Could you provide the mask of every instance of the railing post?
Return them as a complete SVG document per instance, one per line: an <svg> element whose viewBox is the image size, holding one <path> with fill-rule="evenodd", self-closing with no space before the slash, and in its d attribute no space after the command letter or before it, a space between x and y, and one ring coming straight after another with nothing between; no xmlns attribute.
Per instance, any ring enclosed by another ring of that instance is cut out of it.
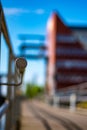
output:
<svg viewBox="0 0 87 130"><path fill-rule="evenodd" d="M16 87L15 86L11 86L11 94L12 92L11 97L11 122L12 120L11 124L12 122L12 126L11 130L15 130L16 126L15 121L16 123L15 114L15 100L16 96L15 98L16 94L15 91L16 93ZM12 77L12 81L16 83L15 77L16 78L15 72L16 74L15 69L15 65L12 67L14 68L14 72L12 73L14 73ZM14 60L13 58L11 62L14 62ZM13 64L12 63L12 65L13 65Z"/></svg>
<svg viewBox="0 0 87 130"><path fill-rule="evenodd" d="M12 91L12 87L8 86L7 87L7 98L9 101L9 106L8 111L6 115L6 130L12 130L12 101L11 97ZM12 76L11 78L12 74L12 55L10 51L9 50L9 55L8 68L8 82L11 83L12 81Z"/></svg>
<svg viewBox="0 0 87 130"><path fill-rule="evenodd" d="M16 114L18 110L17 107L18 109L17 104L17 100L16 89L14 85L14 99L13 103L14 109L13 113L14 117L13 116L15 128L13 129L16 129L17 125L16 127L17 123L16 125L17 119L17 114ZM14 82L17 83L17 76L16 69L15 67L14 78Z"/></svg>

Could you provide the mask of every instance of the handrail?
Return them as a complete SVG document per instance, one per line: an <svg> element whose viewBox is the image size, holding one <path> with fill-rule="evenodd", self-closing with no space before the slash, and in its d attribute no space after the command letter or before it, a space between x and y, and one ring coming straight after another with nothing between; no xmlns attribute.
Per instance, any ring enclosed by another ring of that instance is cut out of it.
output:
<svg viewBox="0 0 87 130"><path fill-rule="evenodd" d="M20 86L22 83L22 75L20 75L20 82L18 83L1 83L0 81L0 86L4 85L13 86Z"/></svg>
<svg viewBox="0 0 87 130"><path fill-rule="evenodd" d="M0 19L1 27L1 31L3 35L6 42L6 44L8 48L7 47L8 51L8 71L7 75L0 75L0 78L4 78L2 77L5 76L7 77L7 83L0 82L2 83L0 83L0 87L1 89L2 85L7 85L7 97L6 97L7 99L0 108L0 120L2 117L5 113L5 111L6 113L6 118L5 129L8 130L8 129L11 130L11 129L14 130L15 130L16 125L15 127L15 125L17 118L15 118L15 114L14 110L15 110L17 106L15 105L17 105L16 102L17 101L16 94L16 87L14 86L19 86L23 83L22 82L23 73L27 64L26 60L25 59L21 57L22 58L17 58L17 60L15 55L14 55L12 46L9 35L6 23L4 13L1 5L1 1L0 4L0 12L1 16ZM17 81L19 81L18 79L18 75L20 76L19 79L20 77L20 82ZM13 65L16 65L16 67L15 66L13 71L13 67L12 69ZM16 73L16 69L17 69L18 73ZM16 58L16 63L15 61ZM6 112L7 111L8 109L8 112ZM12 87L9 87L10 86Z"/></svg>
<svg viewBox="0 0 87 130"><path fill-rule="evenodd" d="M9 36L7 27L4 14L3 11L1 4L0 3L1 13L1 30L4 36L9 49L10 49L11 54L14 56L13 51L11 44L10 37Z"/></svg>
<svg viewBox="0 0 87 130"><path fill-rule="evenodd" d="M7 110L9 106L9 101L7 99L4 104L0 107L0 120L1 118L5 113Z"/></svg>

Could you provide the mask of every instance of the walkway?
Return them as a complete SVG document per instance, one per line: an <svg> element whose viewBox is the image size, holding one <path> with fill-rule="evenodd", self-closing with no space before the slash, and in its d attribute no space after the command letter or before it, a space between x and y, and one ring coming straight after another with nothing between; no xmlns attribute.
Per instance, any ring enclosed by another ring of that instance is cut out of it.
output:
<svg viewBox="0 0 87 130"><path fill-rule="evenodd" d="M29 101L26 101L22 102L21 106L22 110L21 108L20 126L20 130L87 130L87 111L83 112L84 111L79 112L81 111L75 112L71 112L68 110L63 109L59 109L55 107L50 106L44 103L35 101L31 102Z"/></svg>

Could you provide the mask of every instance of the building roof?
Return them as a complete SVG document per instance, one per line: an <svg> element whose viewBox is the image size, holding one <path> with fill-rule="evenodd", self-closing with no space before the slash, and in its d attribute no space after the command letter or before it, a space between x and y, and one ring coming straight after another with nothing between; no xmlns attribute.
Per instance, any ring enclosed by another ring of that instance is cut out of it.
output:
<svg viewBox="0 0 87 130"><path fill-rule="evenodd" d="M74 30L76 30L80 31L78 30L83 31L87 31L87 25L85 26L81 25L79 26L73 25L75 26L71 25L73 26L67 26L71 29Z"/></svg>

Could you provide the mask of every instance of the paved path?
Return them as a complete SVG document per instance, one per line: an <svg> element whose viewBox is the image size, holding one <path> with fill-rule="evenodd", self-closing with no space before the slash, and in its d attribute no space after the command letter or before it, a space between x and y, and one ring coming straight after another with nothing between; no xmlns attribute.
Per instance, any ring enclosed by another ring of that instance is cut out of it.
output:
<svg viewBox="0 0 87 130"><path fill-rule="evenodd" d="M87 111L83 111L81 110L74 112L68 111L70 110L61 109L47 105L47 104L41 102L35 101L29 102L31 101L25 101L23 102L22 102L21 106L22 110L21 108L21 114L20 121L21 125L20 130L87 130Z"/></svg>

